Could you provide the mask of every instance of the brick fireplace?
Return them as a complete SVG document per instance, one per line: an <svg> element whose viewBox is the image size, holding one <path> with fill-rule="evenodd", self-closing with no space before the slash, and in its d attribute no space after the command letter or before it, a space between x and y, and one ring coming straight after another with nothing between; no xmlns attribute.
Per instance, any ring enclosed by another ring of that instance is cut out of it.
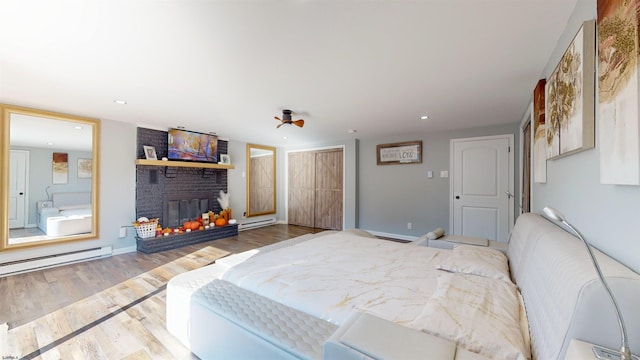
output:
<svg viewBox="0 0 640 360"><path fill-rule="evenodd" d="M158 218L162 227L177 227L188 218L192 220L209 210L218 212L222 210L217 201L220 190L227 192L227 169L211 169L137 165L136 170L136 217ZM158 159L167 156L167 132L143 128L137 128L137 159L145 159L143 145L154 146ZM170 236L171 238L186 235L177 245L169 248L188 245L184 242L195 243L190 239L197 235L202 242L217 238L237 235L237 225L228 225L236 232L220 229L213 231L198 231L188 234ZM218 140L218 154L226 154L228 146L227 141ZM155 252L141 250L141 240L153 241L158 242L157 237L147 239L138 239L138 250L144 252ZM222 236L217 236L219 231Z"/></svg>

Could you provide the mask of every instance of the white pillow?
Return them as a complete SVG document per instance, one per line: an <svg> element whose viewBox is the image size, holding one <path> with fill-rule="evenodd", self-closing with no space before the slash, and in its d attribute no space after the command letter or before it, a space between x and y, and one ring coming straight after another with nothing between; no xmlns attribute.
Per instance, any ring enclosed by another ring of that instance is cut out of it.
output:
<svg viewBox="0 0 640 360"><path fill-rule="evenodd" d="M460 347L492 359L530 359L530 350L526 347L520 327L520 313L516 287L514 283L471 275L442 273L438 277L438 288L428 301L420 316L413 321L412 327L420 329L428 333L456 342Z"/></svg>
<svg viewBox="0 0 640 360"><path fill-rule="evenodd" d="M510 281L508 261L504 253L487 247L483 247L468 245L458 245L453 250L453 255L449 257L435 268L451 272L470 274Z"/></svg>
<svg viewBox="0 0 640 360"><path fill-rule="evenodd" d="M433 240L437 239L443 236L444 234L444 229L442 228L438 228L426 234L426 235L428 239Z"/></svg>

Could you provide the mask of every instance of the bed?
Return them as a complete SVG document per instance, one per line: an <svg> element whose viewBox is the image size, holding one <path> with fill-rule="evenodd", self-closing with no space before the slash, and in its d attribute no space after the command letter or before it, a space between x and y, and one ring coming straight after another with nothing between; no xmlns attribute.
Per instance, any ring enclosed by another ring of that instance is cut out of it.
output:
<svg viewBox="0 0 640 360"><path fill-rule="evenodd" d="M283 358L365 359L386 358L491 359L563 359L576 340L593 343L615 349L619 348L620 338L615 314L598 280L587 253L580 241L537 214L525 214L520 216L512 233L506 255L490 247L463 245L448 250L379 240L361 231L331 232L309 235L222 259L212 265L177 276L167 286L167 328L200 359L249 358ZM640 348L640 312L636 309L640 294L640 275L596 250L598 259L625 317L632 351Z"/></svg>
<svg viewBox="0 0 640 360"><path fill-rule="evenodd" d="M38 227L48 236L67 236L92 232L92 217L91 196L91 192L57 192L52 194L52 207L43 207L38 209Z"/></svg>

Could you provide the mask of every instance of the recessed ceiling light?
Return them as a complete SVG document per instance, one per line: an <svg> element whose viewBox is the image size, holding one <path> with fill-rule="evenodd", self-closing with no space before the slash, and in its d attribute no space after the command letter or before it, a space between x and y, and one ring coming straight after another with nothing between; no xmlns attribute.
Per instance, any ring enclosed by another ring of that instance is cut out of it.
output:
<svg viewBox="0 0 640 360"><path fill-rule="evenodd" d="M289 138L285 136L282 137L283 140L287 140Z"/></svg>
<svg viewBox="0 0 640 360"><path fill-rule="evenodd" d="M77 130L81 130L82 128L82 126L77 125L76 124L73 128Z"/></svg>
<svg viewBox="0 0 640 360"><path fill-rule="evenodd" d="M124 100L114 100L114 104L115 103L123 105L127 104L128 103Z"/></svg>
<svg viewBox="0 0 640 360"><path fill-rule="evenodd" d="M426 120L430 117L426 115L422 115L424 116L421 116L422 121L423 120Z"/></svg>
<svg viewBox="0 0 640 360"><path fill-rule="evenodd" d="M55 144L52 142L47 142L48 147L49 146L53 146Z"/></svg>
<svg viewBox="0 0 640 360"><path fill-rule="evenodd" d="M349 129L348 128L347 133L352 134L357 132L357 130L355 129Z"/></svg>

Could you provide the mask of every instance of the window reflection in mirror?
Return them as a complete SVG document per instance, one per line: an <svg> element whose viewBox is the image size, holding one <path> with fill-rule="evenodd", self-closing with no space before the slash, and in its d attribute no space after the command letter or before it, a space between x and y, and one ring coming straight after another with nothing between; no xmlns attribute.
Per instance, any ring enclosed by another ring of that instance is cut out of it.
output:
<svg viewBox="0 0 640 360"><path fill-rule="evenodd" d="M275 159L276 151L275 147L251 144L247 144L247 216L254 216L272 214L276 212L276 164Z"/></svg>
<svg viewBox="0 0 640 360"><path fill-rule="evenodd" d="M1 249L13 248L32 247L67 241L74 241L96 238L98 233L98 213L99 121L75 116L18 107L0 105L2 109L2 129L4 134L0 142L2 155L3 187L0 191L2 203L0 221Z"/></svg>

